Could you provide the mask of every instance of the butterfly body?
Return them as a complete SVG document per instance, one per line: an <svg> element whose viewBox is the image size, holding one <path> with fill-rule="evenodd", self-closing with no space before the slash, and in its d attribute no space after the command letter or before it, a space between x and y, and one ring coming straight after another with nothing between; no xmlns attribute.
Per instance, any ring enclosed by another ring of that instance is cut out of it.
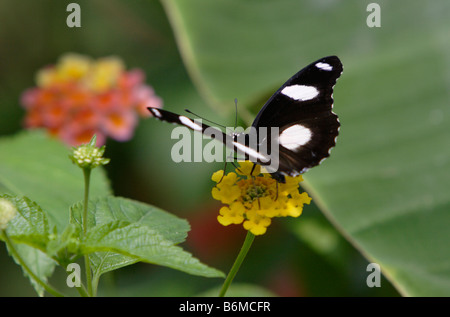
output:
<svg viewBox="0 0 450 317"><path fill-rule="evenodd" d="M293 76L280 87L264 105L256 117L248 133L235 134L229 135L202 123L195 122L191 119L164 110L153 108L147 108L158 119L183 125L209 136L218 139L238 153L243 153L247 159L264 166L269 166L268 170L278 181L285 182L284 175L296 176L319 164L330 155L330 150L335 146L340 126L338 116L332 111L333 103L333 87L343 71L343 67L338 57L330 56L318 60L305 67Z"/></svg>

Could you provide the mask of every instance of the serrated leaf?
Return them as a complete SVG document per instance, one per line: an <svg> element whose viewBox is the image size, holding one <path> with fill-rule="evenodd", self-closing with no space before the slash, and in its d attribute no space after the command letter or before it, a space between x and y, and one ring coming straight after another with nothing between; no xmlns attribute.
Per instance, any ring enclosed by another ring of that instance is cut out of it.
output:
<svg viewBox="0 0 450 317"><path fill-rule="evenodd" d="M222 273L203 264L179 247L173 245L184 241L190 227L186 220L181 219L156 207L143 203L120 197L107 196L89 201L88 207L89 231L83 246L84 253L90 253L90 259L94 273L97 279L102 273L141 261L166 266L197 275L210 276L221 276ZM76 204L71 208L72 222L81 227L81 216L83 208L82 202Z"/></svg>
<svg viewBox="0 0 450 317"><path fill-rule="evenodd" d="M155 231L144 225L137 224L133 224L123 221L115 221L91 228L81 246L83 253L89 253L103 251L111 251L133 257L145 262L165 266L195 275L210 277L223 277L223 273L215 269L209 267L203 264L197 259L192 257L192 255L181 248L173 245L172 241L166 239L161 235Z"/></svg>
<svg viewBox="0 0 450 317"><path fill-rule="evenodd" d="M89 226L102 225L110 222L120 220L139 224L146 226L162 235L166 239L171 241L175 244L184 241L190 228L187 221L154 206L140 202L125 198L112 196L108 196L95 199L89 201L88 212ZM80 225L83 203L79 202L71 208L74 221Z"/></svg>
<svg viewBox="0 0 450 317"><path fill-rule="evenodd" d="M27 265L30 270L45 283L48 279L53 273L54 269L56 265L56 262L41 251L35 248L25 244L15 244L14 247L19 254L22 259ZM28 274L24 269L22 269L25 276L28 277L32 285L40 297L44 295L44 290L42 286L35 282L35 280L31 277ZM19 261L13 256L14 261L19 265L20 265Z"/></svg>
<svg viewBox="0 0 450 317"><path fill-rule="evenodd" d="M47 217L40 207L34 202L25 197L16 197L8 195L0 195L0 197L8 200L13 203L17 210L17 214L8 224L6 230L7 234L14 242L25 243L38 249L45 250L49 237L49 227Z"/></svg>
<svg viewBox="0 0 450 317"><path fill-rule="evenodd" d="M130 265L140 262L140 259L135 257L129 256L115 252L111 251L106 251L104 252L95 252L89 254L89 258L91 265L91 270L92 268L94 279L98 280L102 274Z"/></svg>
<svg viewBox="0 0 450 317"><path fill-rule="evenodd" d="M45 250L49 237L49 228L46 215L37 204L25 197L16 197L8 195L0 195L0 197L8 200L13 203L17 210L17 214L7 225L6 231L13 244L17 253L27 266L37 277L46 282L48 278L53 272L56 262L41 250ZM42 296L45 290L22 268L24 275L27 276L38 294ZM15 255L13 255L14 261L19 265L21 265Z"/></svg>
<svg viewBox="0 0 450 317"><path fill-rule="evenodd" d="M147 227L155 231L173 244L179 243L184 241L190 228L186 220L182 219L153 206L143 203L120 197L107 196L89 201L88 212L88 222L90 228L114 221L121 220L139 224ZM102 274L125 266L133 264L139 261L136 257L132 257L110 251L108 252L98 252L90 254L89 256L94 274L97 278ZM81 215L84 203L80 202L71 207L72 222L77 224L81 228Z"/></svg>

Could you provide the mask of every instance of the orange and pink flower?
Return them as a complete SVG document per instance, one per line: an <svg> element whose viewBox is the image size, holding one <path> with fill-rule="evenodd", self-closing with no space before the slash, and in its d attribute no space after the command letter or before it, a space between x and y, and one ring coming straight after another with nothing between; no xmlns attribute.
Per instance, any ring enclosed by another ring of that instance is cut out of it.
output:
<svg viewBox="0 0 450 317"><path fill-rule="evenodd" d="M36 79L37 86L26 90L22 95L21 102L26 112L24 122L25 128L45 128L50 134L58 137L68 144L73 146L89 142L93 135L97 134L97 145L103 145L108 137L120 141L129 140L133 135L139 116L144 117L151 116L146 107L162 107L162 99L155 94L153 88L145 84L145 75L141 70L135 69L127 71L119 57L109 57L93 60L85 56L71 53L62 56L56 65L44 68L38 71Z"/></svg>

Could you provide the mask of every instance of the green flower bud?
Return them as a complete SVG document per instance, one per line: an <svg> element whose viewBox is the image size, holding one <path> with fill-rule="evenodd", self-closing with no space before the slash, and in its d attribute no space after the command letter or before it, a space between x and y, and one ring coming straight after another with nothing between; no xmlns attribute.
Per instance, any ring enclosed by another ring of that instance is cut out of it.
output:
<svg viewBox="0 0 450 317"><path fill-rule="evenodd" d="M90 144L84 144L73 148L72 152L69 156L70 159L81 168L85 168L92 169L100 165L105 165L109 163L110 159L106 158L102 158L105 150L105 145L100 148L95 146L96 140L95 134L89 143Z"/></svg>
<svg viewBox="0 0 450 317"><path fill-rule="evenodd" d="M17 209L16 209L15 205L8 200L3 198L0 198L0 230L2 230L6 229L8 222L10 221L14 218L17 213Z"/></svg>

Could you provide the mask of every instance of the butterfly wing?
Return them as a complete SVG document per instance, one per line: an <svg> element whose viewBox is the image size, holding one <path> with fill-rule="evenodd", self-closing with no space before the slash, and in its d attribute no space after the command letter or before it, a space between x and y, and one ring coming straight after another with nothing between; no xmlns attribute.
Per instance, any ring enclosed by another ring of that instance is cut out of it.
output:
<svg viewBox="0 0 450 317"><path fill-rule="evenodd" d="M184 126L190 129L201 133L206 136L221 142L226 146L237 152L238 150L246 154L254 160L263 159L265 158L254 150L245 146L237 140L238 135L231 135L227 134L216 128L205 124L200 121L194 120L185 116L161 109L152 107L146 107L156 119L170 123Z"/></svg>
<svg viewBox="0 0 450 317"><path fill-rule="evenodd" d="M329 155L331 148L335 146L340 124L337 115L332 112L333 102L333 87L343 71L343 67L338 57L330 56L318 60L302 69L292 77L268 100L259 113L252 124L257 130L261 127L267 127L270 132L270 127L279 127L279 135L271 135L270 138L277 138L279 145L279 160L277 173L293 176L303 173L310 168L317 165Z"/></svg>

